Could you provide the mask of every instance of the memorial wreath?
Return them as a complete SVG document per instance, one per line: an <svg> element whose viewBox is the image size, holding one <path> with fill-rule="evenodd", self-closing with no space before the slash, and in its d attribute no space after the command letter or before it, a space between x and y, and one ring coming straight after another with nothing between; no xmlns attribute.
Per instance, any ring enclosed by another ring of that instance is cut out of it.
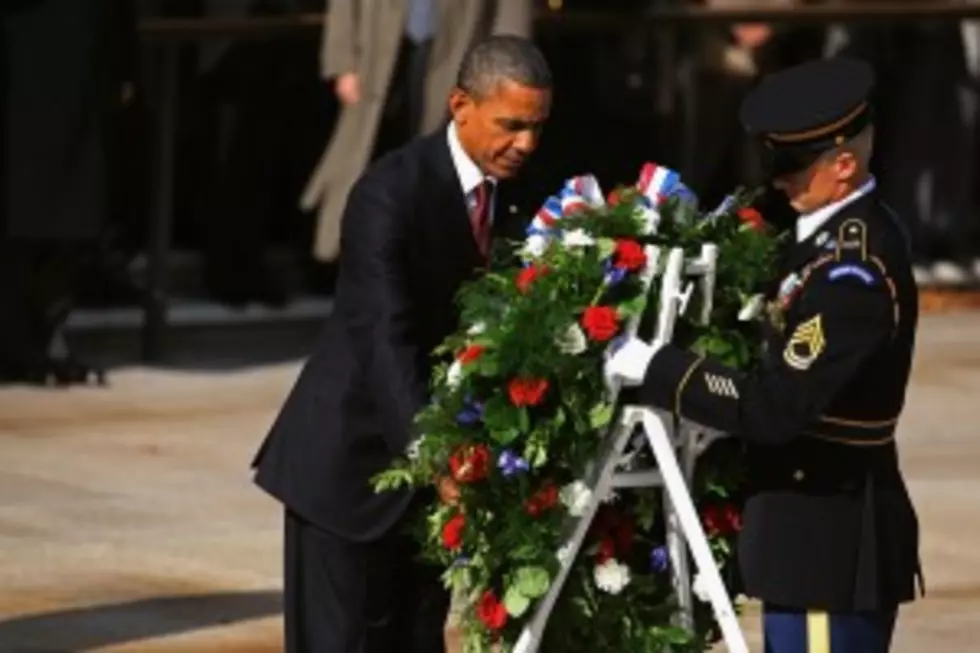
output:
<svg viewBox="0 0 980 653"><path fill-rule="evenodd" d="M463 326L435 352L446 359L435 370L430 403L416 418L418 438L404 457L374 479L377 491L432 485L434 479L450 477L460 489L456 505L433 503L417 525L423 556L445 568L445 579L463 603L460 621L466 651L509 650L554 578L563 556L563 536L593 497L584 479L616 411L616 397L602 377L603 360L623 333L625 320L657 305L656 283L650 288L640 275L652 261L651 247L680 247L695 255L704 243L716 243L719 252L713 301L707 325L683 315L676 325L674 343L718 357L736 368L747 369L761 356L756 319L767 314L760 289L772 280L779 235L752 206L753 193L737 191L712 212L700 213L694 196L673 171L647 163L635 186L618 188L605 198L593 176L576 177L546 202L531 223L526 241L513 246L524 265L490 272L462 288L459 297ZM541 649L561 653L605 651L703 651L718 637L709 609L701 604L692 629L680 628L672 618L676 611L658 489L618 489L605 497L552 615ZM719 568L731 580L734 539L740 527L741 448L733 438L700 458L692 492ZM645 454L638 448L622 461L625 466L639 464Z"/></svg>

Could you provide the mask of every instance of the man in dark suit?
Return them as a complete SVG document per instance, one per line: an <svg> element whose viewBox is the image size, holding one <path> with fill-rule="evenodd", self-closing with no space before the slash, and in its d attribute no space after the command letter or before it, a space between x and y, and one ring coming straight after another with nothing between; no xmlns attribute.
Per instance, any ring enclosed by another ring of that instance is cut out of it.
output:
<svg viewBox="0 0 980 653"><path fill-rule="evenodd" d="M747 443L750 487L739 545L739 563L747 594L763 600L766 653L887 653L899 605L915 598L915 579L919 575L917 518L900 470L894 436L909 377L919 310L907 239L893 213L878 200L874 177L867 172L873 144L872 110L867 99L874 79L870 67L858 61L841 59L809 63L769 77L744 101L741 121L762 137L774 158L774 184L798 211L796 242L787 253L774 301L766 357L756 370L746 373L669 344L657 347L633 339L611 356L606 374L638 387L639 400L743 439Z"/></svg>
<svg viewBox="0 0 980 653"><path fill-rule="evenodd" d="M284 504L286 648L292 652L329 653L441 652L449 597L438 581L438 572L415 562L412 541L402 530L409 510L436 496L373 492L369 480L409 446L413 417L424 404L433 363L429 353L458 326L458 312L452 303L461 284L486 267L492 238L520 236L523 227L498 211L497 182L514 177L534 149L550 110L551 76L545 60L529 41L511 36L495 36L476 44L463 61L448 103L452 119L448 127L386 155L366 170L350 192L342 223L342 250L334 309L323 335L256 458L258 484ZM452 500L454 488L447 481L438 485L443 500Z"/></svg>

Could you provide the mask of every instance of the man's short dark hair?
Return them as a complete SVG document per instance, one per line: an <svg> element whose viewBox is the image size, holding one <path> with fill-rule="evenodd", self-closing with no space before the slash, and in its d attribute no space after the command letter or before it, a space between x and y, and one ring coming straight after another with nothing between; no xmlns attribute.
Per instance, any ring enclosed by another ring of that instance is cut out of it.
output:
<svg viewBox="0 0 980 653"><path fill-rule="evenodd" d="M552 77L550 69L543 55L530 40L512 35L493 35L478 42L470 48L464 57L459 70L456 85L474 97L481 98L487 96L501 81L508 80L523 86L538 89L550 89L552 85Z"/></svg>

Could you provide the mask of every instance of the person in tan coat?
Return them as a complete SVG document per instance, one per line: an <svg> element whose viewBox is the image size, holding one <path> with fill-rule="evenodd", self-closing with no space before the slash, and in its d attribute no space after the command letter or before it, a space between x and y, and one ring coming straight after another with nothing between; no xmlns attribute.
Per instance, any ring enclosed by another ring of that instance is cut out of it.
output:
<svg viewBox="0 0 980 653"><path fill-rule="evenodd" d="M532 22L532 0L331 0L325 17L321 55L321 73L324 81L333 81L342 109L336 128L302 195L300 205L304 211L318 210L313 256L318 260L331 263L339 254L340 219L349 190L372 157L394 77L404 69L419 101L407 103L408 120L402 134L407 137L435 130L447 117L447 98L463 55L474 41L493 32L529 36Z"/></svg>

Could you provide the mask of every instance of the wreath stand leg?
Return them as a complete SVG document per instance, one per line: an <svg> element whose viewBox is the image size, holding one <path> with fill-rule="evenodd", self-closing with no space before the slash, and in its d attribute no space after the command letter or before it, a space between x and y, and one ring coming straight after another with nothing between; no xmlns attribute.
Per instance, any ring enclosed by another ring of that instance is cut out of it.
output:
<svg viewBox="0 0 980 653"><path fill-rule="evenodd" d="M687 552L688 546L698 570L703 575L715 618L730 653L748 653L748 647L729 596L715 562L689 490L697 456L706 447L691 435L689 427L669 416L641 406L624 406L606 439L607 444L585 480L593 489L592 498L581 517L572 525L566 543L567 556L563 557L558 574L514 647L514 653L537 653L549 618L602 501L615 488L659 487L664 489L667 544L671 560L672 578L678 603L677 623L687 628L693 625L692 575L689 568ZM655 341L670 342L677 316L684 313L694 288L692 284L683 285L685 277L697 277L701 300L701 321L708 322L714 289L717 246L704 245L699 258L686 262L681 248L674 248L668 254L661 279ZM656 469L625 472L616 472L638 426L642 427L657 464ZM660 250L650 246L648 253L652 273L646 280L650 284L659 267ZM636 334L639 320L633 320L626 328L631 335Z"/></svg>

